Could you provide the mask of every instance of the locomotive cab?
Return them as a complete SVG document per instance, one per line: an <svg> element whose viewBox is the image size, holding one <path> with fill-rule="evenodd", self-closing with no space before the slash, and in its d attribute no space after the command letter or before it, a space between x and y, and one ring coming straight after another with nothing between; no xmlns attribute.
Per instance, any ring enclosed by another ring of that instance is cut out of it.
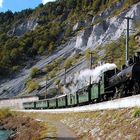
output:
<svg viewBox="0 0 140 140"><path fill-rule="evenodd" d="M140 83L140 63L136 63L133 67L132 72L132 77L136 82Z"/></svg>
<svg viewBox="0 0 140 140"><path fill-rule="evenodd" d="M134 63L140 63L140 51L138 52L136 52L134 56Z"/></svg>

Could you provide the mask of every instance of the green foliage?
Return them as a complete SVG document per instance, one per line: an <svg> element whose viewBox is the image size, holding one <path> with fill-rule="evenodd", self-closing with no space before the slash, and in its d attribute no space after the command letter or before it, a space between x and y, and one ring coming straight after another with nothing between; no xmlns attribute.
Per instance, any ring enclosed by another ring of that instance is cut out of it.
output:
<svg viewBox="0 0 140 140"><path fill-rule="evenodd" d="M140 117L140 108L135 108L133 112L133 117L136 117L134 118Z"/></svg>
<svg viewBox="0 0 140 140"><path fill-rule="evenodd" d="M64 58L62 57L61 57L57 59L51 63L46 65L45 68L46 73L48 73L55 69L55 71L59 70L61 64Z"/></svg>
<svg viewBox="0 0 140 140"><path fill-rule="evenodd" d="M46 72L49 73L50 72L57 67L57 62L54 61L54 62L46 65Z"/></svg>
<svg viewBox="0 0 140 140"><path fill-rule="evenodd" d="M68 69L69 68L72 66L73 60L72 58L67 58L64 63L64 68Z"/></svg>
<svg viewBox="0 0 140 140"><path fill-rule="evenodd" d="M86 56L87 61L90 61L90 56L91 50L89 49L87 49L85 53L85 58Z"/></svg>
<svg viewBox="0 0 140 140"><path fill-rule="evenodd" d="M31 79L32 78L35 78L40 72L40 71L37 67L33 67L35 68L32 68L32 70L30 74Z"/></svg>
<svg viewBox="0 0 140 140"><path fill-rule="evenodd" d="M67 0L66 3L67 8L72 9L76 7L77 2L76 1L78 0Z"/></svg>
<svg viewBox="0 0 140 140"><path fill-rule="evenodd" d="M54 68L49 74L49 79L54 78L56 75L56 70Z"/></svg>
<svg viewBox="0 0 140 140"><path fill-rule="evenodd" d="M66 30L65 32L65 36L68 37L72 34L72 27L69 26Z"/></svg>
<svg viewBox="0 0 140 140"><path fill-rule="evenodd" d="M29 93L35 90L39 89L39 87L40 87L38 83L32 80L31 80L27 82L26 85L27 90Z"/></svg>
<svg viewBox="0 0 140 140"><path fill-rule="evenodd" d="M58 0L54 2L50 2L45 5L40 4L36 9L32 10L33 9L28 9L18 12L13 13L10 11L0 13L0 76L6 74L10 74L24 67L30 59L34 59L38 55L48 55L52 54L57 47L61 44L66 42L69 38L69 37L73 35L72 28L76 22L85 20L89 18L89 11L91 16L95 16L96 14L100 13L108 7L113 5L115 3L121 0ZM24 21L32 18L34 19L38 19L39 26L34 30L30 32L25 33L24 35L20 37L8 36L7 34L11 29L12 25L18 26ZM121 10L116 13L118 14L133 4L140 1L138 0L126 0ZM15 70L15 67L19 68ZM100 20L96 22L101 22Z"/></svg>
<svg viewBox="0 0 140 140"><path fill-rule="evenodd" d="M105 54L104 61L112 63L115 63L120 69L123 63L124 65L125 63L125 39L123 38L121 38L117 43L113 42L105 47ZM130 37L129 46L129 57L133 55L134 55L135 52L138 48L137 43L135 41L134 36L132 36Z"/></svg>
<svg viewBox="0 0 140 140"><path fill-rule="evenodd" d="M12 114L10 110L8 109L0 109L0 119L1 119L12 116Z"/></svg>
<svg viewBox="0 0 140 140"><path fill-rule="evenodd" d="M102 0L95 0L93 3L93 10L94 12L98 12L98 10L99 10L102 3Z"/></svg>
<svg viewBox="0 0 140 140"><path fill-rule="evenodd" d="M60 79L56 79L55 84L55 85L59 85L61 81Z"/></svg>
<svg viewBox="0 0 140 140"><path fill-rule="evenodd" d="M48 49L49 53L52 53L54 51L55 47L54 41L53 43L52 41L49 45Z"/></svg>

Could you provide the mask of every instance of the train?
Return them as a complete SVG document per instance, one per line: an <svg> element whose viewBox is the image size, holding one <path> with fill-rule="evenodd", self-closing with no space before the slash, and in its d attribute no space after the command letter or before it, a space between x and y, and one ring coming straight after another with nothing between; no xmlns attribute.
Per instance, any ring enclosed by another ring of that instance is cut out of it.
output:
<svg viewBox="0 0 140 140"><path fill-rule="evenodd" d="M90 104L97 103L101 102L129 96L135 95L140 93L140 52L137 52L132 59L132 56L129 60L127 65L123 65L120 71L116 68L112 70L109 70L105 72L100 76L100 80L96 83L90 84L87 86L79 90L75 93L70 93L66 95L62 95L57 97L46 99L31 102L27 102L23 103L24 110L25 109L34 109L38 110L43 109L49 109L66 108Z"/></svg>

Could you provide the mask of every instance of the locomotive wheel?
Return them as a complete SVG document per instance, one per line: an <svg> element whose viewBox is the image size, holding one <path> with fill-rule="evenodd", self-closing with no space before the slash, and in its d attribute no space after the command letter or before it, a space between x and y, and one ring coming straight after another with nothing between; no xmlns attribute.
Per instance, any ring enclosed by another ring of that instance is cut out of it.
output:
<svg viewBox="0 0 140 140"><path fill-rule="evenodd" d="M133 88L133 95L135 95L139 93L140 89L139 84L136 82L135 81Z"/></svg>

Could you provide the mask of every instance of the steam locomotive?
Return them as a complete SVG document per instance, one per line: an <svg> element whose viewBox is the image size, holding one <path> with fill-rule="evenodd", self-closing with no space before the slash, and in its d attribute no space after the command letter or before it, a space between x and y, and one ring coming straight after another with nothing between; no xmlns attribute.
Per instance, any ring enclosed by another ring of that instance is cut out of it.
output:
<svg viewBox="0 0 140 140"><path fill-rule="evenodd" d="M71 93L67 95L63 95L61 96L43 100L41 100L33 102L27 102L23 103L24 109L50 109L61 108L72 107L82 105L110 100L123 97L134 95L140 93L140 52L137 52L134 57L129 59L127 67L126 65L123 65L121 70L114 69L112 70L107 71L102 74L98 83L94 83L77 91L76 93Z"/></svg>

